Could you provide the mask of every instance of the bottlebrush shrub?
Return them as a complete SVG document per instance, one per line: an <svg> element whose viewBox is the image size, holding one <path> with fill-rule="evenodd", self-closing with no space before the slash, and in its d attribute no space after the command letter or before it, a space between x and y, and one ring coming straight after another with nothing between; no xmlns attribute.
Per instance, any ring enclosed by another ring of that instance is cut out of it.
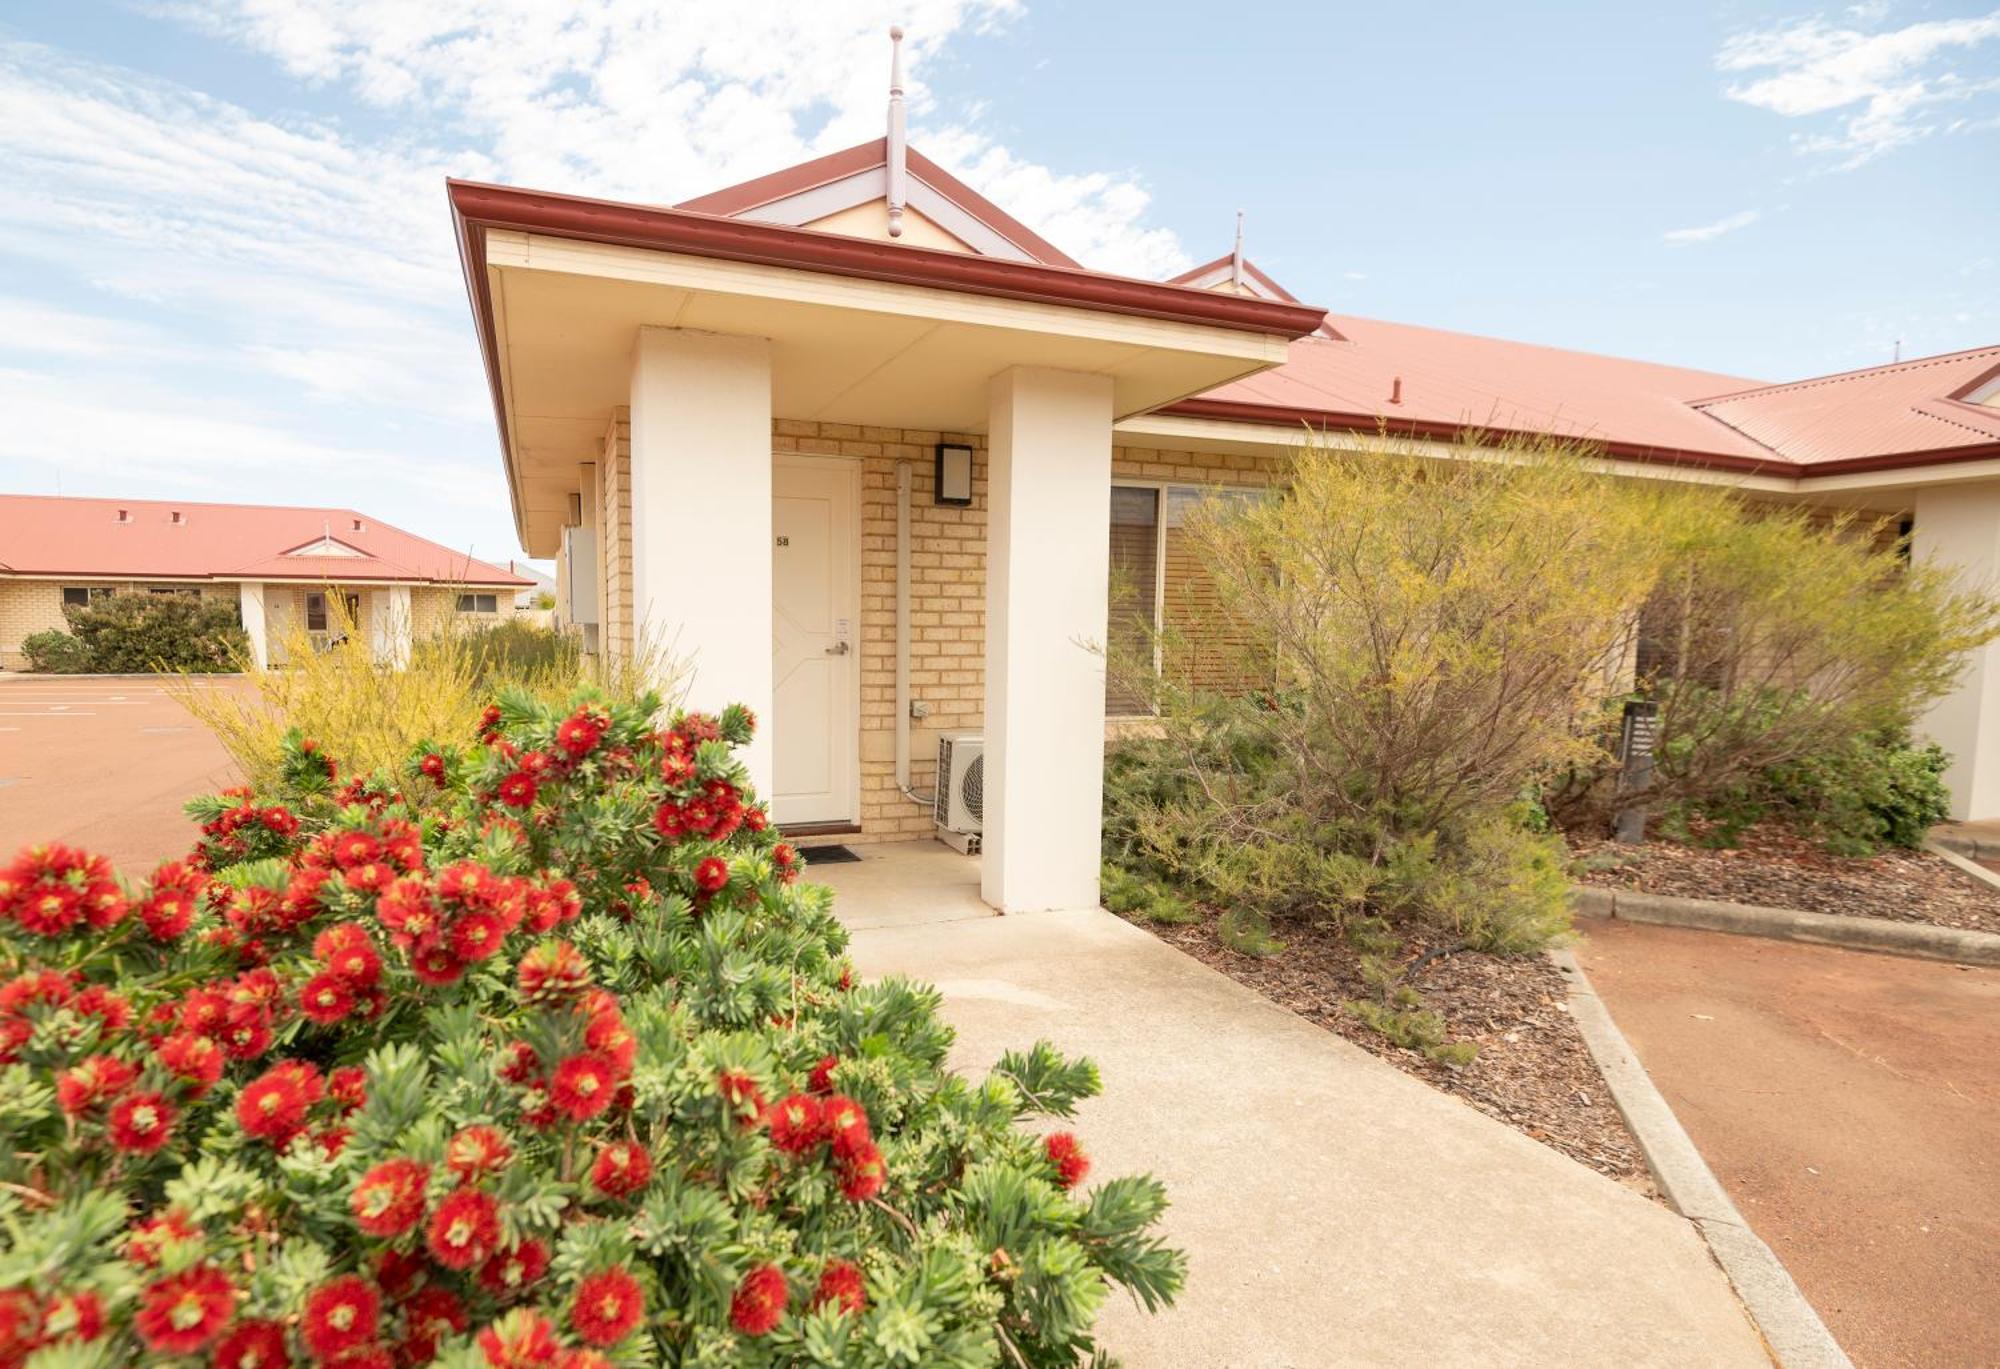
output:
<svg viewBox="0 0 2000 1369"><path fill-rule="evenodd" d="M684 715L655 732L656 700L581 696L563 713L511 694L486 711L478 744L422 744L399 773L352 777L308 737L285 738L281 793L230 793L190 804L202 836L191 855L128 887L98 858L54 845L24 852L0 872L0 1363L66 1369L141 1363L363 1369L434 1362L457 1369L596 1369L608 1365L1070 1365L1097 1354L1091 1326L1114 1286L1153 1309L1173 1299L1185 1264L1152 1230L1166 1197L1154 1179L1120 1176L1087 1189L1085 1141L1025 1126L1035 1114L1065 1115L1098 1085L1094 1067L1038 1043L975 1083L949 1073L937 991L903 980L856 983L826 889L797 882L801 861L771 828L733 752L751 735L748 714Z"/></svg>

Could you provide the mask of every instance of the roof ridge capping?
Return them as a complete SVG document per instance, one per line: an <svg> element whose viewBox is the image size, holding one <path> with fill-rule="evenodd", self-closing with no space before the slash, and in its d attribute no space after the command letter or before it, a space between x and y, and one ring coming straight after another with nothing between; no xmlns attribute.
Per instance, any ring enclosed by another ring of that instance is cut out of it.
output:
<svg viewBox="0 0 2000 1369"><path fill-rule="evenodd" d="M484 231L499 229L909 285L1294 338L1305 336L1321 325L1327 311L1318 307L1196 289L1068 266L943 251L897 241L884 241L668 207L643 205L447 177L447 195L454 215L462 263L478 311L484 296Z"/></svg>
<svg viewBox="0 0 2000 1369"><path fill-rule="evenodd" d="M1961 350L1864 367L1720 393L1686 401L1697 408L1752 396L1804 389L1846 382L1880 374L1908 371L1952 363L1987 353L2000 359L2000 344L1989 344ZM1986 372L1959 387L1957 392L1936 397L1940 399L1954 399L1990 378L1993 372Z"/></svg>

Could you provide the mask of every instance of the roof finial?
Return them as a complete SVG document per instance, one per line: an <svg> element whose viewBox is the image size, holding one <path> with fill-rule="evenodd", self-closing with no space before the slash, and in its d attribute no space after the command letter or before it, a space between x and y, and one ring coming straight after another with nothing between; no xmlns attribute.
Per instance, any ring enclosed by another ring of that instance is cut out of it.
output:
<svg viewBox="0 0 2000 1369"><path fill-rule="evenodd" d="M887 173L886 197L889 236L901 237L906 189L906 132L901 44L904 29L898 25L891 27L892 61L886 145Z"/></svg>
<svg viewBox="0 0 2000 1369"><path fill-rule="evenodd" d="M1243 237L1244 211L1240 209L1236 212L1236 227L1231 272L1231 280L1233 288L1240 293L1244 283L1244 258Z"/></svg>

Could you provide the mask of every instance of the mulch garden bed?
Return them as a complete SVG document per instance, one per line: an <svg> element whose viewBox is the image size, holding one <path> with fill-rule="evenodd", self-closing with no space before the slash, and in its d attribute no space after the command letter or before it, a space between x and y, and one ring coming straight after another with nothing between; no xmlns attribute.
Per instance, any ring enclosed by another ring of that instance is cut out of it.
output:
<svg viewBox="0 0 2000 1369"><path fill-rule="evenodd" d="M1628 845L1610 841L1570 839L1583 884L1671 896L1909 922L2000 933L2000 891L1981 883L1929 851L1892 850L1867 858L1835 857L1783 827L1763 825L1745 832L1738 847L1715 849L1660 840Z"/></svg>
<svg viewBox="0 0 2000 1369"><path fill-rule="evenodd" d="M1245 957L1221 943L1211 919L1176 926L1133 919L1137 924L1280 1005L1579 1162L1649 1195L1655 1193L1643 1157L1611 1099L1567 1007L1568 985L1561 973L1542 955L1507 960L1469 951L1435 958L1421 968L1411 983L1444 1019L1451 1040L1477 1043L1478 1057L1457 1069L1395 1044L1354 1017L1343 1004L1369 996L1352 949L1330 935L1290 935L1282 952L1267 958ZM1404 955L1414 961L1425 948L1413 942Z"/></svg>

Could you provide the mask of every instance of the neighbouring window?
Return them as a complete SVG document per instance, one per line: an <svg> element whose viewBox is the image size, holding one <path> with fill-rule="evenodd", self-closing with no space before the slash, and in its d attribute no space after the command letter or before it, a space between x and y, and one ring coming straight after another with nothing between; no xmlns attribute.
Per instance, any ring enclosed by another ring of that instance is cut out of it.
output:
<svg viewBox="0 0 2000 1369"><path fill-rule="evenodd" d="M306 628L310 632L324 632L328 630L328 607L326 595L320 592L307 592L305 599Z"/></svg>
<svg viewBox="0 0 2000 1369"><path fill-rule="evenodd" d="M91 587L63 587L61 591L62 604L66 607L84 607L111 595L115 591L109 586L93 586Z"/></svg>
<svg viewBox="0 0 2000 1369"><path fill-rule="evenodd" d="M461 613L476 613L489 614L497 612L497 598L495 594L480 594L468 593L459 595L457 601L457 611Z"/></svg>
<svg viewBox="0 0 2000 1369"><path fill-rule="evenodd" d="M146 588L149 594L163 596L178 596L198 599L201 595L200 589L196 587L180 586L150 586Z"/></svg>

